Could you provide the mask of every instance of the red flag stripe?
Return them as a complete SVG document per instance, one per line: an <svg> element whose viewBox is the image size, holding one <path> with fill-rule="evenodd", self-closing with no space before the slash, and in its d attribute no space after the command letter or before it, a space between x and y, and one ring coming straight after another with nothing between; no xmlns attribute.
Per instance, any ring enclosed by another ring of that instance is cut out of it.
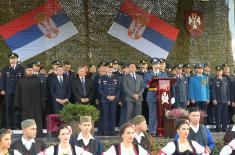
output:
<svg viewBox="0 0 235 155"><path fill-rule="evenodd" d="M45 13L50 17L57 13L57 12L61 10L61 7L57 0L49 0L48 2L25 14L5 24L1 26L0 27L0 34L4 37L2 38L7 39L12 36L19 32L24 30L38 23L36 19L35 20L35 15L40 12L44 12Z"/></svg>
<svg viewBox="0 0 235 155"><path fill-rule="evenodd" d="M151 14L147 14L149 13L147 12L131 2L132 1L126 0L125 0L121 7L120 11L124 12L124 13L133 18L136 18L137 15L140 14L146 18L147 20L147 24L145 25L160 33L170 39L174 41L176 41L179 31L179 30L166 22L155 16Z"/></svg>

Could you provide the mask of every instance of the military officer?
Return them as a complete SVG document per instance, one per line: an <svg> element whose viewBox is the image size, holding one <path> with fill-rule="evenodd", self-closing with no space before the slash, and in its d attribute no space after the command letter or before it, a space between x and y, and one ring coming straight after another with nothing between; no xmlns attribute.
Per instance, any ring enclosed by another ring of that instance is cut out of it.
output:
<svg viewBox="0 0 235 155"><path fill-rule="evenodd" d="M143 76L145 72L146 73L148 70L148 61L143 59L140 61L140 70L135 73Z"/></svg>
<svg viewBox="0 0 235 155"><path fill-rule="evenodd" d="M207 112L207 104L209 103L210 97L209 87L208 78L202 74L203 72L203 65L201 64L196 64L195 66L196 74L190 78L189 85L189 94L192 105L193 104L199 107L199 109L204 111Z"/></svg>
<svg viewBox="0 0 235 155"><path fill-rule="evenodd" d="M160 63L159 69L160 71L161 77L169 77L168 72L166 70L166 60L163 58L161 58L159 59Z"/></svg>
<svg viewBox="0 0 235 155"><path fill-rule="evenodd" d="M106 74L105 65L106 63L102 61L98 65L98 73L99 74L95 75L93 82L94 90L94 95L95 105L98 109L100 112L100 116L98 122L98 130L97 134L102 135L103 135L103 113L101 101L101 97L99 93L98 87L99 85L99 81L101 76L105 76Z"/></svg>
<svg viewBox="0 0 235 155"><path fill-rule="evenodd" d="M189 64L184 64L183 67L183 75L188 79L188 83L191 76L192 76L191 71L191 65Z"/></svg>
<svg viewBox="0 0 235 155"><path fill-rule="evenodd" d="M213 124L214 120L214 106L212 102L212 96L211 92L212 94L211 88L212 82L211 84L213 77L214 79L214 76L211 72L211 65L209 63L205 63L203 69L203 75L205 75L208 79L210 94L210 103L208 105L207 110L208 118L207 116L208 124Z"/></svg>
<svg viewBox="0 0 235 155"><path fill-rule="evenodd" d="M229 64L225 63L223 65L222 63L223 72L223 76L228 80L229 84L230 91L230 95L232 103L233 104L229 105L228 109L229 113L230 122L232 122L231 117L232 119L232 116L235 112L235 94L234 96L235 92L235 77L232 73L231 75L230 68Z"/></svg>
<svg viewBox="0 0 235 155"><path fill-rule="evenodd" d="M230 103L230 95L229 84L228 80L224 77L221 75L223 75L223 71L222 67L218 66L214 69L216 69L216 77L213 78L212 83L212 95L213 103L215 106L215 115L216 127L216 131L220 131L221 127L221 120L222 122L222 128L223 132L225 132L227 128L228 122L228 106Z"/></svg>
<svg viewBox="0 0 235 155"><path fill-rule="evenodd" d="M104 131L104 135L110 134L108 135L114 135L115 133L116 112L116 110L118 101L119 103L120 97L120 84L119 77L113 75L112 73L112 69L113 65L112 62L108 62L106 65L106 75L100 77L98 89L101 97L101 100L103 112Z"/></svg>
<svg viewBox="0 0 235 155"><path fill-rule="evenodd" d="M9 55L9 59L10 65L3 67L3 69L1 71L1 82L0 86L2 96L3 95L5 95L6 113L6 120L7 128L11 128L15 129L16 128L20 128L20 123L19 116L17 117L15 112L13 111L13 107L15 91L18 80L23 77L24 73L24 68L18 64L17 65L18 60L18 56L16 53L12 53L10 54Z"/></svg>
<svg viewBox="0 0 235 155"><path fill-rule="evenodd" d="M115 59L112 61L113 69L112 71L114 75L121 76L122 74L119 69L119 62Z"/></svg>
<svg viewBox="0 0 235 155"><path fill-rule="evenodd" d="M188 104L189 104L189 100L188 87L188 81L187 77L183 76L182 72L183 66L182 64L178 64L177 66L176 64L176 82L173 86L174 92L173 96L175 97L175 102L173 106L175 108L182 108L186 109Z"/></svg>
<svg viewBox="0 0 235 155"><path fill-rule="evenodd" d="M32 63L33 67L33 74L38 77L39 77L39 78L41 82L41 83L45 84L46 82L46 78L44 74L40 73L41 66L41 62L40 61L36 61Z"/></svg>
<svg viewBox="0 0 235 155"><path fill-rule="evenodd" d="M152 88L149 84L153 77L159 77L160 75L159 66L160 68L160 62L158 58L153 58L151 61L152 70L144 74L144 79L145 87L149 89L148 90L146 100L148 104L149 112L149 124L148 122L149 127L149 131L151 135L155 135L156 133L157 128L156 107L156 88Z"/></svg>

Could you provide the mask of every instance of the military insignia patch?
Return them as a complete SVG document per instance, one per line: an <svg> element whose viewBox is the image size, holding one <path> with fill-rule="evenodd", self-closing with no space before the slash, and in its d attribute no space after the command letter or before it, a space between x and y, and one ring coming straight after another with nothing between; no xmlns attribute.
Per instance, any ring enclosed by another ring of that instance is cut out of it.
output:
<svg viewBox="0 0 235 155"><path fill-rule="evenodd" d="M188 11L190 12L185 12L185 21L187 32L193 37L197 38L201 36L204 30L203 20L202 13L199 11Z"/></svg>

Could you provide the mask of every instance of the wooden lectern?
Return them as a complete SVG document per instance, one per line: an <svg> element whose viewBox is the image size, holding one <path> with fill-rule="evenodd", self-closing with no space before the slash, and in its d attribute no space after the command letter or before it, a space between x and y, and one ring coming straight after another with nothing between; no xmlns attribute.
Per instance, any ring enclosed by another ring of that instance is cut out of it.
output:
<svg viewBox="0 0 235 155"><path fill-rule="evenodd" d="M176 78L172 77L165 77L167 78L161 77L154 77L149 83L150 86L152 87L156 87L157 91L156 90L157 107L156 113L157 111L157 122L158 120L157 127L157 131L159 136L163 136L164 134L164 123L165 111L171 109L171 86L176 82Z"/></svg>

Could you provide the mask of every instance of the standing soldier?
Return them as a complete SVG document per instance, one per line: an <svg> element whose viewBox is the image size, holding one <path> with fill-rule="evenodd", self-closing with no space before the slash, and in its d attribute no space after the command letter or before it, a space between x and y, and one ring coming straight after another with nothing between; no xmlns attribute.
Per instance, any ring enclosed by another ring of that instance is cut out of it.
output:
<svg viewBox="0 0 235 155"><path fill-rule="evenodd" d="M230 91L230 95L232 103L233 104L229 105L228 109L230 121L232 122L232 118L231 120L233 113L234 115L235 107L235 95L234 97L235 92L234 87L235 89L235 76L230 73L230 66L226 63L222 65L223 69L223 76L226 77L227 81L228 79Z"/></svg>
<svg viewBox="0 0 235 155"><path fill-rule="evenodd" d="M191 76L192 76L191 71L191 65L189 64L184 64L183 67L183 72L184 76L188 79L188 83Z"/></svg>
<svg viewBox="0 0 235 155"><path fill-rule="evenodd" d="M189 91L191 103L196 105L199 109L205 111L203 112L207 112L207 104L209 103L210 97L209 90L209 86L207 77L202 74L203 72L203 65L201 64L195 64L196 74L190 78L189 85Z"/></svg>
<svg viewBox="0 0 235 155"><path fill-rule="evenodd" d="M207 110L208 118L207 116L208 124L211 124L212 126L214 119L214 105L212 99L211 100L212 94L210 93L212 93L211 89L212 83L211 84L213 77L214 79L214 76L211 72L211 68L210 64L206 63L205 65L204 63L204 67L203 70L204 68L203 75L205 75L208 79L210 94L210 103L208 105Z"/></svg>
<svg viewBox="0 0 235 155"><path fill-rule="evenodd" d="M225 132L226 132L227 127L228 123L228 106L230 103L230 95L228 82L226 78L221 75L223 75L223 71L222 67L218 66L214 69L216 69L216 76L212 81L212 95L213 103L215 106L215 115L216 127L216 131L220 131L221 127L221 120L222 122L222 131Z"/></svg>
<svg viewBox="0 0 235 155"><path fill-rule="evenodd" d="M99 81L99 85L98 87L101 98L102 107L103 111L104 132L104 135L110 134L108 135L114 135L115 133L116 112L117 103L119 102L120 98L120 84L119 77L113 75L112 72L112 63L110 62L106 64L106 74L105 76L101 76Z"/></svg>
<svg viewBox="0 0 235 155"><path fill-rule="evenodd" d="M174 91L175 103L173 106L175 108L182 108L186 109L188 104L189 104L189 100L188 87L188 81L187 77L186 77L182 75L182 70L183 66L184 65L180 64L176 66L176 83L174 85L174 89L173 87Z"/></svg>
<svg viewBox="0 0 235 155"><path fill-rule="evenodd" d="M148 84L152 79L154 77L158 77L160 76L159 65L160 67L160 62L158 58L153 58L151 61L152 66L152 70L144 74L144 82L147 89L148 87L148 90L146 100L148 105L149 111L149 124L148 122L149 127L149 131L151 135L155 135L156 134L157 126L157 120L156 115L157 117L156 110L157 103L155 102L157 101L156 94L156 88L149 87L149 84Z"/></svg>
<svg viewBox="0 0 235 155"><path fill-rule="evenodd" d="M169 77L168 72L166 70L166 60L164 58L160 58L159 61L160 61L160 65L159 68L161 76L159 77Z"/></svg>
<svg viewBox="0 0 235 155"><path fill-rule="evenodd" d="M18 59L18 55L15 53L10 53L9 56L10 65L4 67L1 71L1 81L0 88L2 96L3 95L5 95L6 114L6 122L7 128L16 129L16 128L20 128L20 123L19 116L17 117L15 112L13 110L14 97L17 83L18 83L18 80L23 77L24 73L24 68L18 64L17 65Z"/></svg>

